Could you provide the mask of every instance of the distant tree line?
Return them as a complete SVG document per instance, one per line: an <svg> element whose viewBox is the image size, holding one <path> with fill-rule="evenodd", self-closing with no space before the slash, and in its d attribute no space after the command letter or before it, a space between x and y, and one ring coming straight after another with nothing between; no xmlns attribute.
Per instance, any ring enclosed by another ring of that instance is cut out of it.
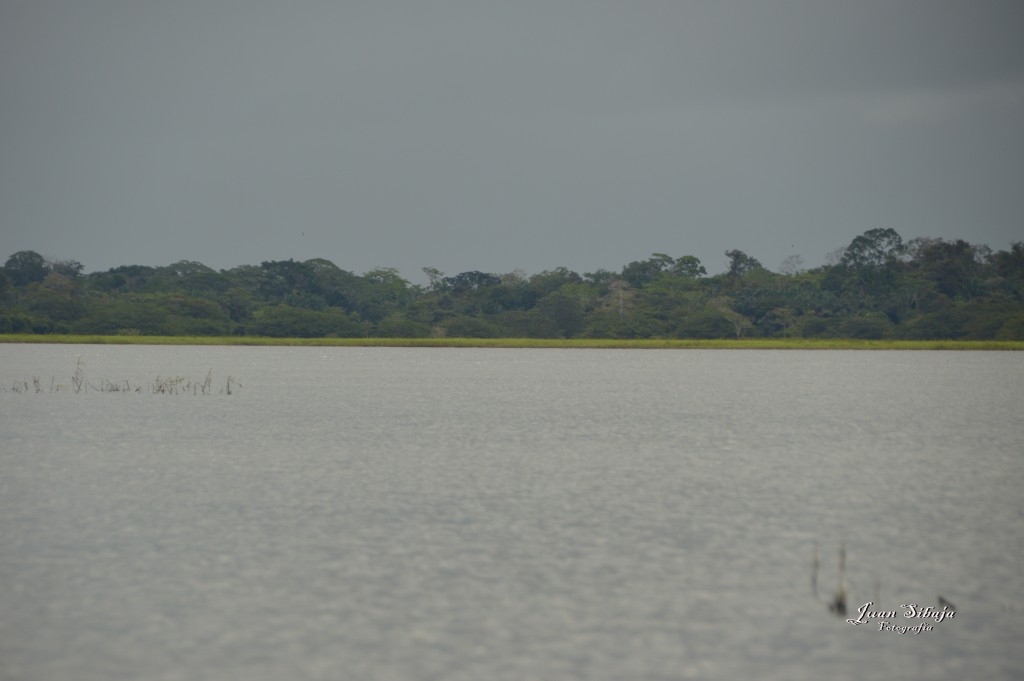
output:
<svg viewBox="0 0 1024 681"><path fill-rule="evenodd" d="M423 268L429 283L415 286L388 267L356 275L325 259L273 261L216 271L198 262L183 261L162 267L128 265L86 275L78 261L48 261L32 250L13 253L0 271L0 333L163 335L250 335L280 337L720 338L769 337L1024 340L1024 242L1002 252L961 240L918 238L905 242L894 229L871 229L831 254L827 265L805 271L798 256L790 256L775 273L741 250L726 251L728 270L710 277L698 258L657 253L614 272L606 270L580 274L563 267L534 274L469 271L449 276L433 268Z"/></svg>

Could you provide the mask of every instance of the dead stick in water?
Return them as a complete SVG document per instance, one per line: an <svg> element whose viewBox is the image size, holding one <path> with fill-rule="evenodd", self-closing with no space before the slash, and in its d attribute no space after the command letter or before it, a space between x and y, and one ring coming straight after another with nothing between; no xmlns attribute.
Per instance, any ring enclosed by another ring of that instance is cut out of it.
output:
<svg viewBox="0 0 1024 681"><path fill-rule="evenodd" d="M846 604L847 596L845 586L845 563L846 559L845 544L840 545L839 564L839 585L835 596L829 607L830 611L838 616L846 615Z"/></svg>
<svg viewBox="0 0 1024 681"><path fill-rule="evenodd" d="M812 591L815 599L819 599L818 590L818 574L820 566L817 541L814 541L814 550L812 568L812 577L811 575Z"/></svg>

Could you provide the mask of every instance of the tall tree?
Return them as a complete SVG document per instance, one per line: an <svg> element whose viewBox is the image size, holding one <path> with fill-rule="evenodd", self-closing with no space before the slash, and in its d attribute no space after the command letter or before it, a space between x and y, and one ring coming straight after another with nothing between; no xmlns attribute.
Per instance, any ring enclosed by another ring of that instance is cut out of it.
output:
<svg viewBox="0 0 1024 681"><path fill-rule="evenodd" d="M695 279L707 275L706 269L697 257L690 255L684 255L674 261L671 267L672 272L681 276Z"/></svg>
<svg viewBox="0 0 1024 681"><path fill-rule="evenodd" d="M728 275L738 277L757 269L763 269L762 264L756 259L737 249L725 251L725 255L729 258L728 267Z"/></svg>
<svg viewBox="0 0 1024 681"><path fill-rule="evenodd" d="M887 264L898 262L903 256L905 249L902 238L896 231L890 228L882 229L878 228L869 230L857 237L846 247L841 260L841 264L857 269L869 267L874 268L879 268Z"/></svg>
<svg viewBox="0 0 1024 681"><path fill-rule="evenodd" d="M25 286L32 283L42 281L48 273L45 260L39 253L29 250L23 250L15 253L9 257L4 266L5 271L12 284L16 286Z"/></svg>
<svg viewBox="0 0 1024 681"><path fill-rule="evenodd" d="M73 280L78 278L81 274L84 268L82 264L75 260L55 260L48 263L48 268L53 272Z"/></svg>
<svg viewBox="0 0 1024 681"><path fill-rule="evenodd" d="M982 266L976 247L963 240L959 239L954 242L947 242L940 239L924 248L922 255L922 266L929 278L933 280L940 291L951 298L971 298L981 293L982 283Z"/></svg>

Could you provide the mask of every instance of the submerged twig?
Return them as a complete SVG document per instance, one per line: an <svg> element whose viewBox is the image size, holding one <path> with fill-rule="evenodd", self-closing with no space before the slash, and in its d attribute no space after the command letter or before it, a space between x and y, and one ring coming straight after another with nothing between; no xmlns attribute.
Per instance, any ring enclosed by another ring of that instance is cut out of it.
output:
<svg viewBox="0 0 1024 681"><path fill-rule="evenodd" d="M82 366L83 362L82 357L78 356L76 365L76 369L72 377L73 391L77 394L82 390L84 382L84 370Z"/></svg>
<svg viewBox="0 0 1024 681"><path fill-rule="evenodd" d="M845 544L841 544L839 555L839 584L835 595L829 606L830 611L839 616L845 615L847 610L847 596L845 584L845 565L846 559Z"/></svg>
<svg viewBox="0 0 1024 681"><path fill-rule="evenodd" d="M814 541L814 548L812 572L811 580L812 588L812 592L816 600L819 598L818 591L818 574L820 566L817 541Z"/></svg>
<svg viewBox="0 0 1024 681"><path fill-rule="evenodd" d="M839 577L837 590L831 600L827 601L829 611L838 616L846 615L847 609L847 598L845 568L846 557L845 544L841 544L839 552ZM818 589L818 576L820 568L820 562L817 541L815 541L812 563L811 582L812 592L816 600L820 600Z"/></svg>

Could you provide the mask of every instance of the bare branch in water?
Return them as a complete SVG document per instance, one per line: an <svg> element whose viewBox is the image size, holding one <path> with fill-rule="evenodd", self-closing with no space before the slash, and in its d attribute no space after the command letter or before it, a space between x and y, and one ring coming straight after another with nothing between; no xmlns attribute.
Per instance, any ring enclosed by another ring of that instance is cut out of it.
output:
<svg viewBox="0 0 1024 681"><path fill-rule="evenodd" d="M845 545L843 542L840 547L839 556L839 584L835 595L829 606L830 611L839 616L845 615L847 611L847 596L845 584L845 568L846 558Z"/></svg>
<svg viewBox="0 0 1024 681"><path fill-rule="evenodd" d="M818 591L818 574L820 566L817 541L814 541L814 549L811 580L812 588L812 592L816 600L819 598Z"/></svg>

